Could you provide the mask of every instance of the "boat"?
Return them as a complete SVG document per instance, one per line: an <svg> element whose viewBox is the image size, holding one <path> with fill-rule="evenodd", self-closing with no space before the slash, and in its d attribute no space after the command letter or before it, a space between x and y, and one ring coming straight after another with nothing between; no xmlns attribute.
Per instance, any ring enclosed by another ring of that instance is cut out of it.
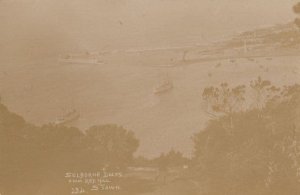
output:
<svg viewBox="0 0 300 195"><path fill-rule="evenodd" d="M72 64L103 64L103 62L98 54L90 53L86 52L88 53L72 54L68 54L64 56L60 56L58 60L59 63Z"/></svg>
<svg viewBox="0 0 300 195"><path fill-rule="evenodd" d="M71 111L59 118L55 121L54 122L55 125L64 125L72 123L76 121L80 118L80 114L75 110L73 110Z"/></svg>
<svg viewBox="0 0 300 195"><path fill-rule="evenodd" d="M60 64L61 63L74 64L103 64L103 61L101 61L97 59L59 59Z"/></svg>
<svg viewBox="0 0 300 195"><path fill-rule="evenodd" d="M154 89L153 93L158 95L161 94L168 92L173 89L173 83L171 81L167 80L168 81L165 81L161 84L155 88Z"/></svg>

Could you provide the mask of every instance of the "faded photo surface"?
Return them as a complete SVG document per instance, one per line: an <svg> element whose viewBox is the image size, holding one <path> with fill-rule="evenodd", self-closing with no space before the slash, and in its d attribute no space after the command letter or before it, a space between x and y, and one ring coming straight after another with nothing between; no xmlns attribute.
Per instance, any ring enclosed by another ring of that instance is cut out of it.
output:
<svg viewBox="0 0 300 195"><path fill-rule="evenodd" d="M300 195L300 0L79 0L0 0L0 195L96 195L100 194L120 195Z"/></svg>

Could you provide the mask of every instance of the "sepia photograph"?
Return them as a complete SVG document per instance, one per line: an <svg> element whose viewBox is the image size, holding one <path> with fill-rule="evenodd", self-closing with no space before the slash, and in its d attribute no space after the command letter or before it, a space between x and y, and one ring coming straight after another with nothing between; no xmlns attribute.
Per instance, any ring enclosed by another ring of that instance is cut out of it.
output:
<svg viewBox="0 0 300 195"><path fill-rule="evenodd" d="M300 0L79 0L0 0L0 195L300 195Z"/></svg>

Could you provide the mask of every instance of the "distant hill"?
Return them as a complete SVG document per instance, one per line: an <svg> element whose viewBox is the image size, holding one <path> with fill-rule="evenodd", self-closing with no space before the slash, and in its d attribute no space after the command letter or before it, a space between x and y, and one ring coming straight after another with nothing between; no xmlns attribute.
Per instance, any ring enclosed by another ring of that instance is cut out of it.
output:
<svg viewBox="0 0 300 195"><path fill-rule="evenodd" d="M297 55L300 50L300 29L293 23L288 23L274 26L266 27L240 33L230 37L228 39L216 42L215 42L202 51L198 52L198 54L203 54L207 59L212 58L212 59L221 58L253 57L281 55Z"/></svg>
<svg viewBox="0 0 300 195"><path fill-rule="evenodd" d="M174 60L173 65L178 65L178 66L198 63L207 61L211 61L223 59L245 58L249 58L249 60L254 60L250 58L262 57L283 56L294 56L299 54L300 50L300 29L292 22L290 23L260 28L235 34L229 37L203 45L199 45L158 49L143 50L139 52L144 54L152 52L152 58L157 55L164 53L164 56L168 56L172 55Z"/></svg>

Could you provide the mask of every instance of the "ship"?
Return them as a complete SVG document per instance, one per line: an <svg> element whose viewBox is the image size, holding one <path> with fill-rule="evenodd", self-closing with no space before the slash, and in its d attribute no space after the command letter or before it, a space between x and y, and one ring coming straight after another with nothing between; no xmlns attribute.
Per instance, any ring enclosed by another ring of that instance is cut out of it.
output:
<svg viewBox="0 0 300 195"><path fill-rule="evenodd" d="M58 62L64 64L103 64L103 62L100 58L100 55L97 53L93 53L87 52L85 53L73 54L69 54L62 56L59 57Z"/></svg>
<svg viewBox="0 0 300 195"><path fill-rule="evenodd" d="M69 112L61 117L60 117L55 121L54 122L55 125L67 125L72 123L76 121L80 118L80 114L75 110L73 110Z"/></svg>
<svg viewBox="0 0 300 195"><path fill-rule="evenodd" d="M157 95L169 92L170 91L173 89L173 83L171 81L167 80L165 81L158 86L154 88L153 93Z"/></svg>

